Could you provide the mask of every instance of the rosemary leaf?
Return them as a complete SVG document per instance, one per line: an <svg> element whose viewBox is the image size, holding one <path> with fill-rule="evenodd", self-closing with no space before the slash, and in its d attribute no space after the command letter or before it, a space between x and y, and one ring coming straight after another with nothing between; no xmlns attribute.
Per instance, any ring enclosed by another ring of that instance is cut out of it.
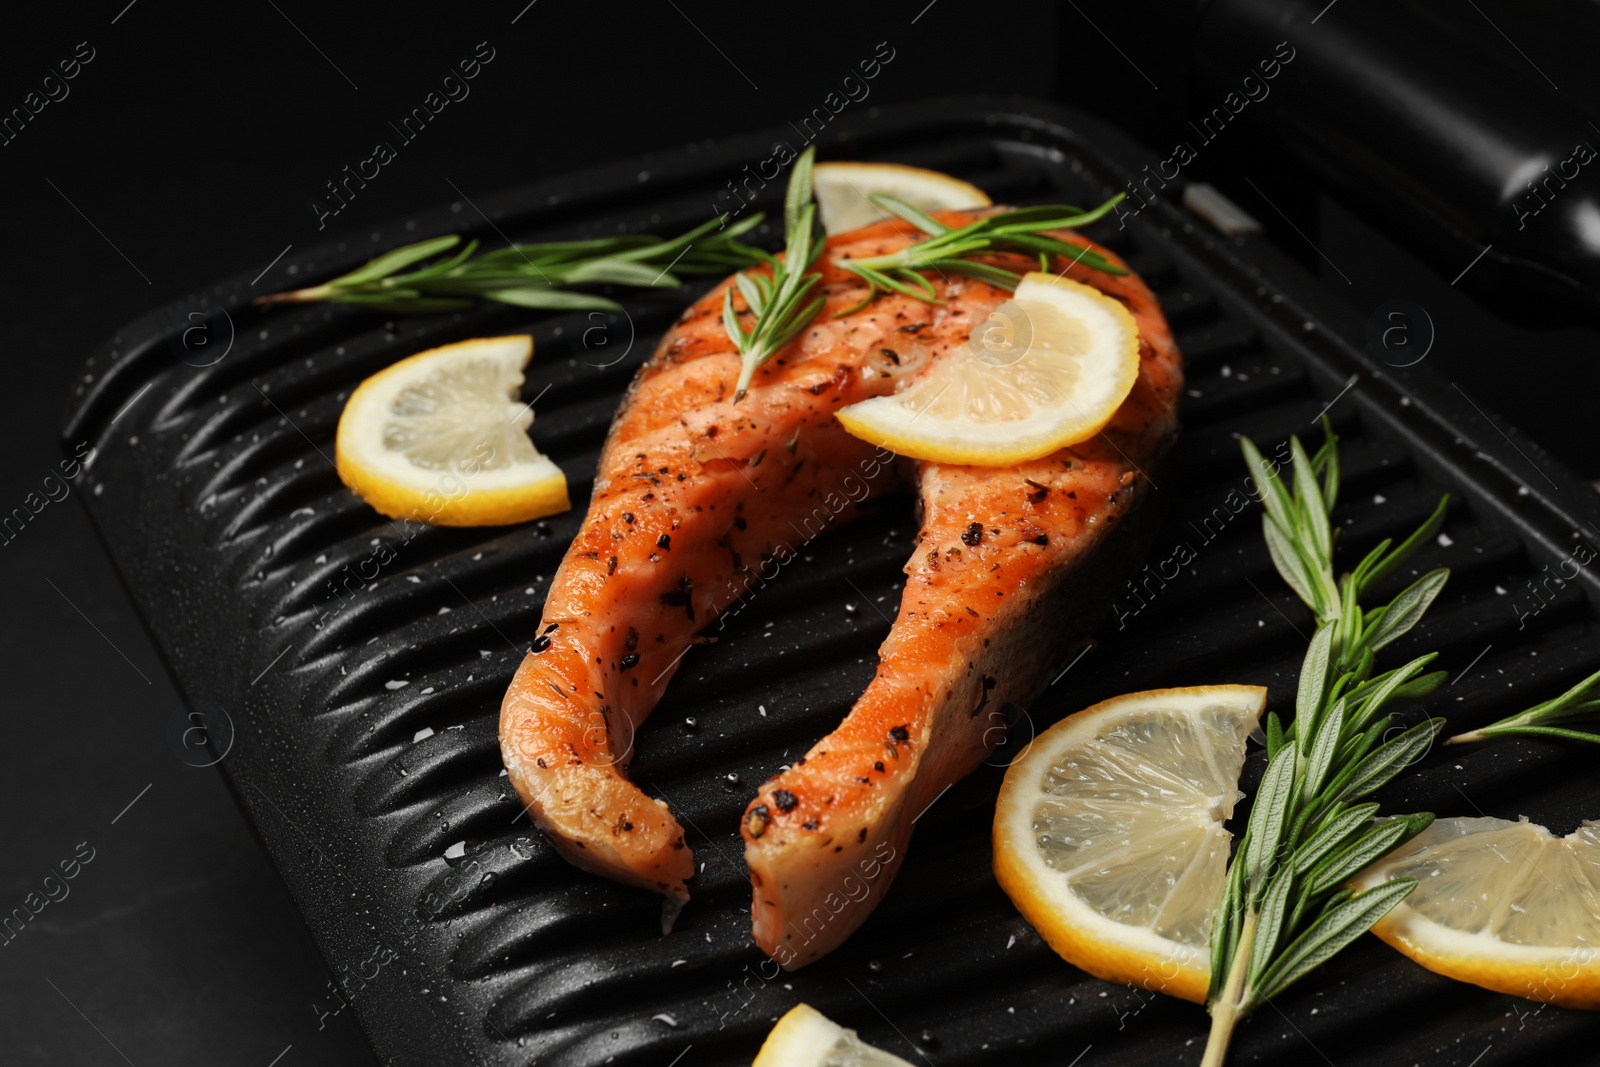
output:
<svg viewBox="0 0 1600 1067"><path fill-rule="evenodd" d="M744 396L758 367L791 341L818 315L826 299L813 291L820 285L821 275L811 270L824 247L817 239L811 177L815 148L808 146L792 167L785 199L786 250L782 259L763 253L758 254L771 275L740 273L724 296L723 327L740 352L741 368L733 399L737 403ZM733 290L737 288L754 320L746 331L733 304Z"/></svg>
<svg viewBox="0 0 1600 1067"><path fill-rule="evenodd" d="M802 211L813 202L813 174L815 151L813 145L800 154L791 170L790 180L786 189L784 207L784 220L786 237L797 233L803 225Z"/></svg>
<svg viewBox="0 0 1600 1067"><path fill-rule="evenodd" d="M1329 509L1324 500L1324 494L1313 470L1313 463L1296 437L1291 442L1295 498L1300 519L1300 532L1308 535L1309 545L1315 552L1314 559L1328 559L1332 554L1332 539L1328 518Z"/></svg>
<svg viewBox="0 0 1600 1067"><path fill-rule="evenodd" d="M1373 567L1363 580L1361 592L1365 592L1379 584L1405 564L1421 545L1433 539L1442 527L1448 508L1450 498L1447 493L1440 501L1433 513L1415 532Z"/></svg>
<svg viewBox="0 0 1600 1067"><path fill-rule="evenodd" d="M1331 667L1331 648L1333 629L1328 627L1319 627L1308 648L1299 680L1296 705L1296 724L1303 724L1298 736L1304 738L1315 728L1319 711L1323 707L1329 681L1328 674Z"/></svg>
<svg viewBox="0 0 1600 1067"><path fill-rule="evenodd" d="M1269 764L1256 794L1248 827L1251 843L1245 855L1246 881L1256 887L1256 898L1264 890L1269 871L1276 860L1278 844L1294 798L1291 792L1295 783L1296 752L1286 747Z"/></svg>
<svg viewBox="0 0 1600 1067"><path fill-rule="evenodd" d="M1267 514L1277 521L1280 526L1286 528L1290 525L1289 515L1294 506L1291 496L1274 473L1272 467L1249 438L1241 438L1241 449L1246 459L1246 464L1254 474L1256 489Z"/></svg>
<svg viewBox="0 0 1600 1067"><path fill-rule="evenodd" d="M1563 728L1532 725L1524 725L1513 728L1493 731L1481 731L1484 737L1519 735L1600 743L1600 734ZM1473 741L1478 738L1468 738Z"/></svg>
<svg viewBox="0 0 1600 1067"><path fill-rule="evenodd" d="M1596 671L1559 696L1488 726L1451 737L1445 744L1464 743L1505 736L1530 736L1600 743L1600 733L1574 730L1553 725L1559 723L1600 721L1600 671Z"/></svg>
<svg viewBox="0 0 1600 1067"><path fill-rule="evenodd" d="M1335 704L1319 723L1308 753L1304 776L1306 793L1314 795L1320 791L1333 764L1345 726L1344 715L1344 704L1341 700Z"/></svg>
<svg viewBox="0 0 1600 1067"><path fill-rule="evenodd" d="M1392 741L1382 745L1361 761L1355 773L1341 791L1337 799L1342 800L1351 799L1369 794L1380 788L1426 752L1446 721L1441 718L1434 718L1405 731Z"/></svg>
<svg viewBox="0 0 1600 1067"><path fill-rule="evenodd" d="M1420 619L1442 590L1449 575L1447 570L1439 569L1430 572L1402 591L1386 609L1379 623L1368 636L1367 645L1375 651L1383 648L1410 630Z"/></svg>
<svg viewBox="0 0 1600 1067"><path fill-rule="evenodd" d="M1346 695L1349 701L1360 704L1360 708L1351 720L1352 729L1362 729L1374 720L1382 709L1424 668L1437 658L1437 653L1429 653L1414 659L1403 666L1359 686Z"/></svg>
<svg viewBox="0 0 1600 1067"><path fill-rule="evenodd" d="M1254 941L1247 972L1252 976L1259 976L1270 964L1288 916L1290 891L1295 885L1294 869L1290 868L1281 871L1275 878L1272 885L1263 898L1260 914L1254 934Z"/></svg>
<svg viewBox="0 0 1600 1067"><path fill-rule="evenodd" d="M352 286L386 277L399 271L412 264L428 258L457 245L461 241L458 235L448 235L401 247L375 258L363 267L345 276L340 281Z"/></svg>
<svg viewBox="0 0 1600 1067"><path fill-rule="evenodd" d="M1251 1008L1269 1000L1340 951L1369 928L1415 888L1415 880L1397 879L1358 894L1327 910L1285 950L1252 991Z"/></svg>
<svg viewBox="0 0 1600 1067"><path fill-rule="evenodd" d="M1120 193L1088 212L1067 205L1049 205L999 212L953 229L894 196L879 193L870 198L876 205L920 229L928 237L887 255L851 260L838 260L837 265L859 276L869 287L863 303L839 313L838 318L856 312L883 291L894 291L934 304L944 303L922 272L951 273L977 278L1001 288L1014 290L1021 281L1020 274L974 259L999 253L1019 253L1038 258L1043 270L1054 256L1117 276L1128 272L1089 247L1052 236L1050 232L1086 225L1108 214L1126 195Z"/></svg>
<svg viewBox="0 0 1600 1067"><path fill-rule="evenodd" d="M1284 742L1284 733L1281 720L1275 711L1267 714L1266 737L1267 757L1270 762Z"/></svg>
<svg viewBox="0 0 1600 1067"><path fill-rule="evenodd" d="M1368 802L1332 812L1295 853L1292 869L1298 874L1304 875L1313 869L1326 857L1355 837L1361 830L1370 825L1379 808L1379 804Z"/></svg>
<svg viewBox="0 0 1600 1067"><path fill-rule="evenodd" d="M1213 976L1225 973L1237 950L1243 909L1244 864L1236 863L1230 867L1223 895L1219 902L1211 934L1211 972ZM1248 846L1249 837L1248 832L1240 843L1241 852Z"/></svg>
<svg viewBox="0 0 1600 1067"><path fill-rule="evenodd" d="M492 288L481 292L484 298L511 305L542 310L617 310L620 306L613 301L591 294L569 292L545 287Z"/></svg>
<svg viewBox="0 0 1600 1067"><path fill-rule="evenodd" d="M1414 837L1412 820L1396 819L1381 823L1311 868L1306 877L1310 883L1309 892L1313 895L1335 889L1371 863L1391 851L1409 835ZM1428 813L1421 829L1432 822L1432 814Z"/></svg>

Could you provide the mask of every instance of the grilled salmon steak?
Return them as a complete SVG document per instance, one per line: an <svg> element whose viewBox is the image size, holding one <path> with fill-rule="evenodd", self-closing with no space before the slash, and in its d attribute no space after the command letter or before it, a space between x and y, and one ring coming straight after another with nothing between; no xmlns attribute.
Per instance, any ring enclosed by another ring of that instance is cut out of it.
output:
<svg viewBox="0 0 1600 1067"><path fill-rule="evenodd" d="M800 966L838 944L866 916L897 869L919 807L973 768L1003 735L991 712L1007 700L1032 700L1070 633L1082 633L1110 601L1089 588L1124 576L1110 548L1131 557L1143 547L1107 534L1135 523L1150 486L1144 476L1174 435L1179 359L1152 295L1139 280L1075 268L1075 275L1124 301L1140 326L1140 380L1105 433L1072 449L1009 470L910 464L846 433L833 414L846 405L890 392L957 346L1011 293L966 277L934 278L942 306L891 292L839 320L864 297L861 281L831 261L894 253L916 237L904 223L886 222L832 238L821 262L825 309L799 337L758 369L746 396L733 403L741 359L720 320L726 282L695 303L668 332L629 388L603 449L588 512L552 583L538 634L503 701L499 739L509 776L534 821L567 859L587 870L664 894L664 929L684 902L695 865L677 820L625 774L636 732L700 632L821 532L851 520L860 503L919 478L925 521L899 618L882 649L879 674L840 730L764 788L741 822L752 874L756 941L786 967ZM873 891L855 903L852 889L871 863ZM945 211L935 217L956 227L977 216ZM994 262L1025 271L1030 262L998 255Z"/></svg>
<svg viewBox="0 0 1600 1067"><path fill-rule="evenodd" d="M1140 278L1085 271L1080 279L1123 302L1135 319L1140 335L1140 370L1134 387L1104 430L1089 440L1038 459L1003 468L919 462L916 469L922 520L897 617L881 648L876 675L839 728L765 785L747 809L741 828L753 886L753 934L760 947L787 970L801 967L835 948L868 917L901 866L914 821L945 789L974 770L1006 735L1006 705L1035 701L1059 667L1061 654L1094 627L1149 545L1156 518L1149 499L1177 429L1176 406L1182 383L1180 357L1154 296Z"/></svg>

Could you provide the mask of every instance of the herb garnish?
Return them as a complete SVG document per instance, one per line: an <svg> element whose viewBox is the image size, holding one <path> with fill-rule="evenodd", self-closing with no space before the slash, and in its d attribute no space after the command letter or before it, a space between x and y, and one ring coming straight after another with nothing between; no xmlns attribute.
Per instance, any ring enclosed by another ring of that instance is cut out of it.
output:
<svg viewBox="0 0 1600 1067"><path fill-rule="evenodd" d="M1548 737L1600 743L1600 733L1569 729L1555 724L1600 720L1600 672L1596 672L1557 697L1485 727L1457 735L1446 740L1446 744L1473 742L1501 736L1525 736Z"/></svg>
<svg viewBox="0 0 1600 1067"><path fill-rule="evenodd" d="M770 274L741 272L734 277L734 285L724 292L723 321L727 336L738 346L742 364L733 400L737 403L745 394L756 369L797 335L819 313L827 298L820 294L810 296L822 277L811 270L825 246L816 239L812 179L815 146L806 148L793 165L786 193L784 212L786 247L782 260L764 251L752 250L770 270ZM744 330L733 304L733 289L737 287L755 321L749 331Z"/></svg>
<svg viewBox="0 0 1600 1067"><path fill-rule="evenodd" d="M934 304L943 304L933 286L919 271L966 275L1014 291L1022 276L991 264L976 262L969 257L1014 251L1039 257L1040 270L1049 270L1050 256L1060 256L1110 274L1124 275L1128 272L1089 248L1048 235L1048 231L1084 226L1106 216L1126 195L1120 193L1088 212L1068 205L1045 205L992 214L957 228L946 226L914 207L888 194L873 194L870 200L931 236L886 256L839 260L837 265L861 277L870 287L865 301L835 317L842 317L864 308L883 290L890 290Z"/></svg>
<svg viewBox="0 0 1600 1067"><path fill-rule="evenodd" d="M1315 614L1318 625L1302 666L1294 717L1286 727L1275 711L1266 720L1267 763L1213 923L1210 991L1211 1031L1202 1066L1221 1065L1236 1023L1358 938L1415 887L1415 880L1398 879L1357 894L1342 887L1354 874L1426 828L1434 816L1424 813L1374 821L1378 804L1362 801L1425 753L1445 721L1436 717L1399 732L1389 707L1395 700L1425 698L1444 682L1445 671L1422 673L1438 654L1423 655L1398 668L1373 674L1374 654L1413 628L1445 585L1448 570L1429 571L1380 608L1362 608L1361 597L1392 575L1443 525L1448 495L1417 531L1397 547L1386 539L1336 582L1331 562L1335 536L1328 520L1340 486L1336 437L1324 417L1325 443L1313 457L1292 437L1292 489L1285 486L1248 437L1242 441L1243 454L1259 482L1265 536L1276 570Z"/></svg>
<svg viewBox="0 0 1600 1067"><path fill-rule="evenodd" d="M571 310L620 310L617 302L595 294L566 291L561 287L584 284L617 284L641 287L678 288L681 283L677 275L721 273L760 262L765 255L737 240L763 220L758 214L729 226L724 215L670 240L647 235L623 235L589 240L516 245L477 256L478 240L469 241L460 251L412 271L406 269L455 249L462 239L455 235L441 236L394 249L356 270L318 286L259 297L253 302L262 305L321 301L356 305L387 312L435 312L465 309L475 297L528 308Z"/></svg>
<svg viewBox="0 0 1600 1067"><path fill-rule="evenodd" d="M814 146L799 155L791 171L785 201L785 253L781 258L738 240L764 220L760 213L730 225L725 214L671 240L648 235L625 235L587 240L517 245L478 255L479 241L447 235L396 248L349 273L316 286L257 297L256 305L322 302L348 304L385 312L422 313L463 310L480 298L537 310L620 310L617 302L593 293L569 291L568 286L614 284L650 288L679 288L681 275L739 272L724 298L723 323L742 358L734 400L742 399L757 368L794 338L818 315L827 300L817 289L822 275L813 269L825 246L817 233L812 177ZM1001 212L952 229L893 196L878 193L870 199L930 236L889 255L838 262L869 284L866 299L836 318L862 310L883 291L895 291L936 305L944 302L922 271L966 275L1014 291L1021 275L973 258L1007 252L1036 255L1043 270L1055 255L1114 275L1128 273L1090 248L1048 235L1048 231L1086 225L1109 213L1124 193L1087 212L1067 205L1048 205ZM746 331L732 302L736 287L755 321Z"/></svg>

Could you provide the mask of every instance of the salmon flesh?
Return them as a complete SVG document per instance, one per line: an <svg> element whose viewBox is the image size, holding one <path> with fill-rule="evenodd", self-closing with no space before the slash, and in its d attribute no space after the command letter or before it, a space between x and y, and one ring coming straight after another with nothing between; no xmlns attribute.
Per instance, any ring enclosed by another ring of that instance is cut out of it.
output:
<svg viewBox="0 0 1600 1067"><path fill-rule="evenodd" d="M1140 327L1141 370L1133 391L1101 435L1050 456L1006 469L906 462L846 433L833 414L848 404L893 392L968 338L1011 293L971 278L932 278L942 306L892 292L839 319L866 296L860 280L832 261L894 253L918 237L902 222L885 222L831 238L821 261L825 309L799 337L758 369L747 395L733 403L741 361L720 320L726 281L695 303L665 335L622 401L601 455L589 512L554 577L537 636L503 701L499 738L508 775L533 820L567 859L586 870L663 894L665 929L685 900L694 862L677 819L626 775L635 735L701 631L812 537L851 520L862 502L913 483L919 490L923 521L898 617L881 649L877 675L840 727L761 789L740 822L753 884L754 939L784 968L800 967L837 946L873 909L902 862L914 817L945 788L974 769L1005 735L1001 707L1035 700L1067 645L1093 627L1148 542L1150 476L1175 437L1180 358L1154 297L1140 279L1075 267L1070 275L1124 302ZM946 211L939 220L956 227L977 216ZM1022 272L1029 261L999 256L993 262Z"/></svg>

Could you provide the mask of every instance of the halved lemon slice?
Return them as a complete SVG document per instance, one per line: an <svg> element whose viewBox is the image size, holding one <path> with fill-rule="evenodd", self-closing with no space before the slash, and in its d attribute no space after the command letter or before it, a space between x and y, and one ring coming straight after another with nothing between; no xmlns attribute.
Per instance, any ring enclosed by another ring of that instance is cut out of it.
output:
<svg viewBox="0 0 1600 1067"><path fill-rule="evenodd" d="M1241 795L1237 787L1247 740L1264 707L1266 689L1241 684L1139 692L1110 699L1066 718L1036 738L1008 770L999 795L994 824L995 877L1028 921L1063 958L1099 978L1201 1002L1209 989L1209 928L1226 880L1231 836L1223 826Z"/></svg>
<svg viewBox="0 0 1600 1067"><path fill-rule="evenodd" d="M1136 382L1140 366L1138 328L1127 308L1090 286L1044 273L1025 275L1013 297L975 327L968 345L952 352L897 394L868 399L841 409L836 416L851 434L907 457L981 466L1010 466L1092 438L1109 422Z"/></svg>
<svg viewBox="0 0 1600 1067"><path fill-rule="evenodd" d="M907 1061L861 1041L854 1031L840 1026L802 1002L776 1022L751 1067L912 1067Z"/></svg>
<svg viewBox="0 0 1600 1067"><path fill-rule="evenodd" d="M526 433L533 420L532 408L518 399L524 369L533 352L530 335L468 340L415 354L366 379L352 394L341 415L336 438L336 466L342 481L383 515L451 526L503 525L558 513L570 509L565 476L553 462L536 450Z"/></svg>
<svg viewBox="0 0 1600 1067"><path fill-rule="evenodd" d="M941 172L898 164L845 162L815 164L813 172L813 191L820 220L826 234L832 235L861 227L892 217L868 199L873 193L889 194L923 211L952 210L991 206L992 201L982 190L971 184Z"/></svg>
<svg viewBox="0 0 1600 1067"><path fill-rule="evenodd" d="M1587 822L1562 839L1534 823L1485 817L1442 819L1359 875L1355 885L1363 889L1396 878L1415 878L1417 888L1373 927L1373 933L1405 955L1437 973L1489 989L1572 1008L1600 1009L1600 822Z"/></svg>

